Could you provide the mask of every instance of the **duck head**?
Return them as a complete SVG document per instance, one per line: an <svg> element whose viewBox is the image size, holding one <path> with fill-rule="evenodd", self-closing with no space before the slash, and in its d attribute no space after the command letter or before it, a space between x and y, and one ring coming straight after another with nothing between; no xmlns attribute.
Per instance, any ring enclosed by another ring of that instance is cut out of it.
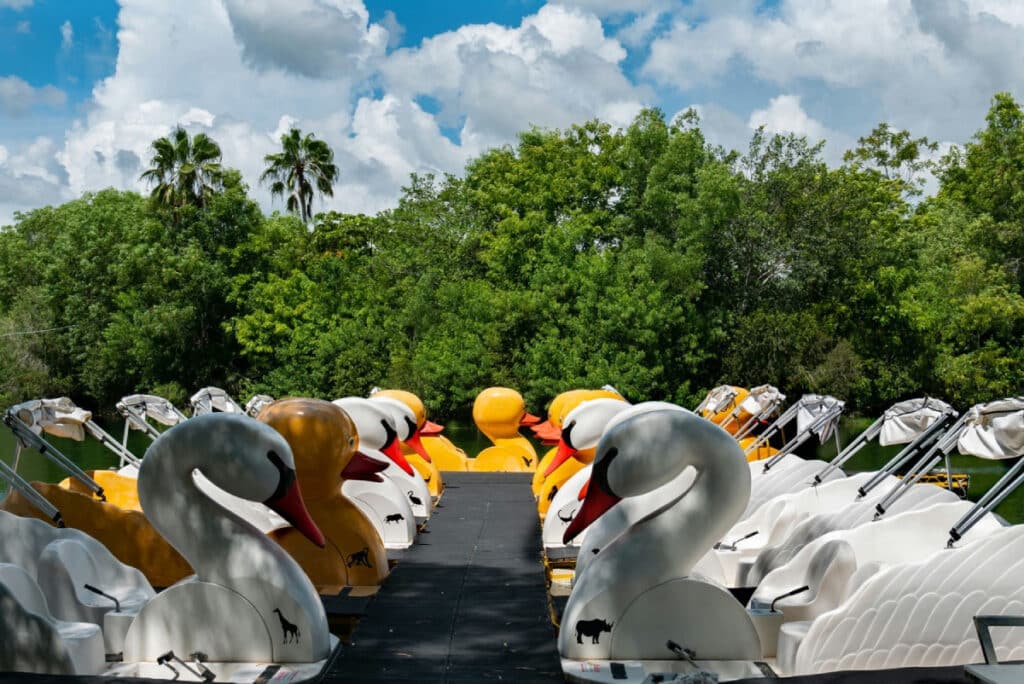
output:
<svg viewBox="0 0 1024 684"><path fill-rule="evenodd" d="M519 427L531 426L540 422L539 418L527 412L524 399L520 393L513 389L501 387L492 387L482 391L475 399L473 409L473 419L480 431L491 439L509 439L519 437Z"/></svg>
<svg viewBox="0 0 1024 684"><path fill-rule="evenodd" d="M414 474L413 468L401 452L398 427L391 413L379 402L357 397L340 398L331 402L341 408L352 420L357 430L359 441L365 448L379 450L410 476Z"/></svg>
<svg viewBox="0 0 1024 684"><path fill-rule="evenodd" d="M381 480L378 473L388 467L386 463L370 457L358 451L358 438L356 428L350 417L339 407L329 402L317 399L289 398L263 406L257 419L271 426L283 436L292 448L298 480L303 483L305 499L310 502L337 497L341 479Z"/></svg>
<svg viewBox="0 0 1024 684"><path fill-rule="evenodd" d="M671 454L678 454L686 431L694 428L696 417L690 411L666 403L664 408L651 408L640 404L620 413L606 427L598 445L590 480L586 488L582 506L564 533L564 542L568 543L605 512L624 498L645 494L673 480L690 462L685 458L665 458Z"/></svg>

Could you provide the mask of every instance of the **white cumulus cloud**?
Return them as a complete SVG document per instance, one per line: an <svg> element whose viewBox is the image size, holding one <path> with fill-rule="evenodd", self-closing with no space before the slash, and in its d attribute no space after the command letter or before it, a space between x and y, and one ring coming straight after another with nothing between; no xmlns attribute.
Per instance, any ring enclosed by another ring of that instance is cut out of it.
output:
<svg viewBox="0 0 1024 684"><path fill-rule="evenodd" d="M27 114L35 107L40 105L55 108L64 106L66 102L66 93L55 86L48 85L37 88L29 84L17 76L0 77L0 112L10 116L22 116Z"/></svg>
<svg viewBox="0 0 1024 684"><path fill-rule="evenodd" d="M325 208L372 212L394 205L411 172L459 172L469 157L492 145L508 143L528 125L563 126L598 116L624 126L639 109L648 93L635 87L621 71L625 48L605 33L598 17L577 8L547 5L512 28L492 24L467 26L424 40L420 46L387 52L388 35L400 29L395 19L388 28L369 22L367 10L359 0L296 0L287 4L233 0L185 0L172 4L159 0L121 0L116 73L96 85L88 114L68 131L60 156L73 194L110 186L145 189L138 176L151 160L150 142L180 123L193 133L205 132L221 144L225 165L239 168L264 208L281 208L258 183L264 156L279 149L280 136L293 124L331 144L342 176ZM440 111L421 98L434 99Z"/></svg>
<svg viewBox="0 0 1024 684"><path fill-rule="evenodd" d="M963 139L966 126L979 126L992 93L1002 90L1024 90L1024 73L1015 67L1024 59L1024 41L1021 34L1024 12L1020 3L1003 0L952 0L940 3L923 0L864 0L854 3L841 0L783 1L771 10L752 2L707 6L701 15L677 12L669 31L654 40L642 73L660 83L686 91L727 83L758 81L771 86L825 93L839 101L851 102L856 111L874 112L876 119L863 122L865 133L880 119L940 139Z"/></svg>

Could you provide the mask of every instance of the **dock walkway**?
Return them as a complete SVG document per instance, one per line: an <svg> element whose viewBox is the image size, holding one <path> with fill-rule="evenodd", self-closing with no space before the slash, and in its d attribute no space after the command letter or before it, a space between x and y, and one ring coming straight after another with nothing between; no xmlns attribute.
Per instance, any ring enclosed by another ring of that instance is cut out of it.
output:
<svg viewBox="0 0 1024 684"><path fill-rule="evenodd" d="M550 623L539 527L528 474L490 473L445 473L446 493L426 529L405 554L357 626L350 646L345 647L322 681L459 682L494 680L509 682L562 682L554 629Z"/></svg>

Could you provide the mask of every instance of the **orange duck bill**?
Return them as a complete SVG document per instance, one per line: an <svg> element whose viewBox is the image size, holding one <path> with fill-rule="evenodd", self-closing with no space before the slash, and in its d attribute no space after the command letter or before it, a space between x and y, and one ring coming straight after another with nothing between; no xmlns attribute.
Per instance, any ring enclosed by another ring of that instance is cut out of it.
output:
<svg viewBox="0 0 1024 684"><path fill-rule="evenodd" d="M536 438L540 439L545 444L557 444L561 435L561 430L549 420L530 427Z"/></svg>
<svg viewBox="0 0 1024 684"><path fill-rule="evenodd" d="M580 493L583 498L583 503L564 533L562 543L567 544L587 528L598 518L620 501L622 498L610 492L602 474L596 471Z"/></svg>
<svg viewBox="0 0 1024 684"><path fill-rule="evenodd" d="M527 413L525 413L520 420L520 427L526 427L535 425L541 422L541 419L537 416Z"/></svg>
<svg viewBox="0 0 1024 684"><path fill-rule="evenodd" d="M435 436L441 434L445 428L441 425L428 420L427 419L419 429L419 434L422 436Z"/></svg>
<svg viewBox="0 0 1024 684"><path fill-rule="evenodd" d="M379 473L386 469L388 465L387 463L369 456L357 450L342 472L341 477L347 480L358 480L376 482L382 482L383 478Z"/></svg>
<svg viewBox="0 0 1024 684"><path fill-rule="evenodd" d="M304 536L320 548L325 548L325 537L312 519L304 503L294 471L288 468L280 468L281 476L277 491L263 503L279 514Z"/></svg>

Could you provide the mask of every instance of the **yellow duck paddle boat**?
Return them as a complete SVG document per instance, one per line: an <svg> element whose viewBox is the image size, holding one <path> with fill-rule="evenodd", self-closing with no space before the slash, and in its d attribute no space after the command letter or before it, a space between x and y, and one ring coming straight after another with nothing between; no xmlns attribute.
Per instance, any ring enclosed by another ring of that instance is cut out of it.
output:
<svg viewBox="0 0 1024 684"><path fill-rule="evenodd" d="M274 530L268 534L298 562L320 593L336 594L345 586L379 586L388 574L388 564L384 545L372 523L341 491L345 479L380 480L377 474L388 465L359 452L357 432L351 419L342 409L330 402L314 399L294 398L276 401L266 406L257 414L257 419L271 426L286 439L293 452L296 476L309 514L326 539L326 546L318 547L293 526Z"/></svg>
<svg viewBox="0 0 1024 684"><path fill-rule="evenodd" d="M475 400L473 410L473 419L479 430L493 442L494 446L482 450L472 462L471 470L485 472L533 472L537 466L537 456L533 446L519 431L520 427L529 426L539 423L541 419L528 413L522 395L512 388L492 387L482 391Z"/></svg>

